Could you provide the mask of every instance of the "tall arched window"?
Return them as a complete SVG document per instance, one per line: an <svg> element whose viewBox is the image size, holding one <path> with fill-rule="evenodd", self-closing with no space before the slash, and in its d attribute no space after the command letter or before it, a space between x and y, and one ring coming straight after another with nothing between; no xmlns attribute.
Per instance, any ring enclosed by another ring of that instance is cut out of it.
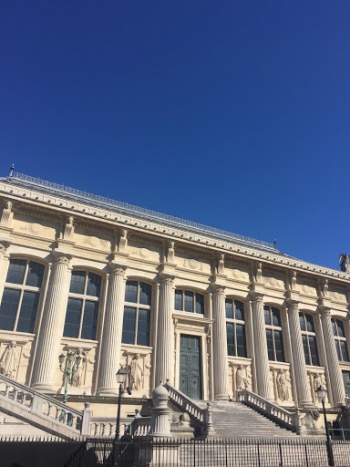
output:
<svg viewBox="0 0 350 467"><path fill-rule="evenodd" d="M124 313L122 337L122 342L126 344L149 346L151 298L152 292L152 287L146 283L135 281L127 281L126 285Z"/></svg>
<svg viewBox="0 0 350 467"><path fill-rule="evenodd" d="M85 271L74 270L72 273L66 316L64 331L64 336L68 337L95 340L96 336L97 323L101 282L101 276Z"/></svg>
<svg viewBox="0 0 350 467"><path fill-rule="evenodd" d="M244 304L237 300L229 299L225 300L226 315L227 323L226 321L227 335L227 343L228 355L230 356L247 357L246 346L245 330L244 309Z"/></svg>
<svg viewBox="0 0 350 467"><path fill-rule="evenodd" d="M204 314L204 295L197 292L187 290L183 290L177 289L175 292L175 310L201 314Z"/></svg>
<svg viewBox="0 0 350 467"><path fill-rule="evenodd" d="M35 323L41 288L45 269L43 265L29 260L17 259L12 259L10 262L0 309L0 329L30 333L34 332Z"/></svg>
<svg viewBox="0 0 350 467"><path fill-rule="evenodd" d="M349 361L349 355L347 345L346 337L345 335L343 321L335 318L331 318L333 331L334 335L337 352L339 362L340 361Z"/></svg>
<svg viewBox="0 0 350 467"><path fill-rule="evenodd" d="M299 314L300 325L302 337L305 359L306 365L312 365L319 366L319 361L317 347L315 329L314 331L313 317L309 314L303 313Z"/></svg>
<svg viewBox="0 0 350 467"><path fill-rule="evenodd" d="M264 305L265 322L268 353L269 360L274 361L285 361L283 346L282 331L281 321L280 316L280 311L276 308L270 306Z"/></svg>

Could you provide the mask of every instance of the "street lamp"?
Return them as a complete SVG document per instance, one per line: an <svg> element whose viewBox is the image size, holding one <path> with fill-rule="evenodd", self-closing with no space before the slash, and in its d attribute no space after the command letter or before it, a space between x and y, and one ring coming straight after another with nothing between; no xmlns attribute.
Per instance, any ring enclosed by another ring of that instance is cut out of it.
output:
<svg viewBox="0 0 350 467"><path fill-rule="evenodd" d="M115 436L115 440L119 442L120 434L120 421L121 401L121 397L124 392L124 388L126 380L128 375L128 371L124 368L120 368L122 369L119 369L116 375L117 379L117 383L119 384L118 405L117 420Z"/></svg>
<svg viewBox="0 0 350 467"><path fill-rule="evenodd" d="M79 354L72 351L69 351L65 356L63 353L59 355L59 367L62 372L65 376L65 385L64 389L63 402L67 404L68 396L68 388L71 377L75 372L79 369L82 358ZM73 372L72 366L73 360L75 356L75 367L77 369ZM67 360L65 369L62 369L65 359Z"/></svg>
<svg viewBox="0 0 350 467"><path fill-rule="evenodd" d="M330 467L334 467L334 458L333 453L332 444L330 436L329 431L326 414L325 405L325 400L327 396L327 389L324 385L320 385L316 391L318 398L321 399L322 403L323 413L324 417L324 421L326 432L326 440L327 450L328 460L328 464Z"/></svg>

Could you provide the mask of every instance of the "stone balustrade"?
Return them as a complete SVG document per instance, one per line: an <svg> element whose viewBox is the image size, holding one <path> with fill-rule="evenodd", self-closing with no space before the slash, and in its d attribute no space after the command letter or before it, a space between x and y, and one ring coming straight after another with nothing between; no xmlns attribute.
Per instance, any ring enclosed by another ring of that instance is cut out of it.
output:
<svg viewBox="0 0 350 467"><path fill-rule="evenodd" d="M207 410L200 407L187 396L183 393L174 388L168 382L163 386L168 390L169 394L169 399L176 405L187 413L197 421L201 424L206 424Z"/></svg>
<svg viewBox="0 0 350 467"><path fill-rule="evenodd" d="M298 432L300 427L299 417L298 413L292 413L281 407L246 389L237 391L237 401L241 402L245 404L259 412L272 420L282 426L292 431Z"/></svg>

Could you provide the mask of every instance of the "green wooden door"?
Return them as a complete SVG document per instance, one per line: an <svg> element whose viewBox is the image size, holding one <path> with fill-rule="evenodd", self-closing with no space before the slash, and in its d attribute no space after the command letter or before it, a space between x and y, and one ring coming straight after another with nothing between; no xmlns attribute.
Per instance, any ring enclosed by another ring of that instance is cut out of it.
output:
<svg viewBox="0 0 350 467"><path fill-rule="evenodd" d="M184 393L192 399L202 399L201 376L201 353L200 338L196 336L186 335L181 335L180 350L180 391Z"/></svg>

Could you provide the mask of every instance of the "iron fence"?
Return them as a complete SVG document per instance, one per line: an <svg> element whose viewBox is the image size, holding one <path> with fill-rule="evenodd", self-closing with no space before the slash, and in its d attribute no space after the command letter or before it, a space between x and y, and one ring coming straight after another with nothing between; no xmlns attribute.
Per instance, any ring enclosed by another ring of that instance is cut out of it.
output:
<svg viewBox="0 0 350 467"><path fill-rule="evenodd" d="M224 439L186 440L165 439L159 440L137 439L127 442L123 441L116 443L111 440L101 439L86 441L65 465L65 467L88 467L103 466L132 467L146 467L150 465L160 467L209 467L213 466L218 467L328 467L328 461L326 443L324 439L270 439L264 440L248 439L222 440ZM350 467L350 442L342 441L333 441L335 467Z"/></svg>

